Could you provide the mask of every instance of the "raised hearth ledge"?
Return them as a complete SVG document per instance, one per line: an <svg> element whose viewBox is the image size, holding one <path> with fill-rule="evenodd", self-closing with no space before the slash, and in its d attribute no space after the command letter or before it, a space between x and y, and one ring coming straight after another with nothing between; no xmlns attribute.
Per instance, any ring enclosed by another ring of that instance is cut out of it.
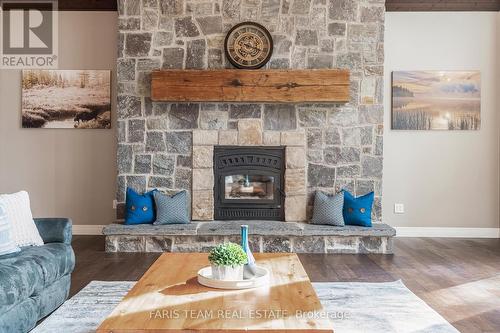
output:
<svg viewBox="0 0 500 333"><path fill-rule="evenodd" d="M239 243L240 225L245 224L249 225L251 249L255 252L286 252L309 253L372 253L391 254L393 250L393 238L396 233L395 229L386 224L376 223L370 228L354 226L339 227L318 225L297 222L265 221L213 221L211 222L194 222L182 225L140 225L130 226L119 224L111 224L103 228L103 233L106 237L106 252L207 252L215 245L222 242L231 241Z"/></svg>

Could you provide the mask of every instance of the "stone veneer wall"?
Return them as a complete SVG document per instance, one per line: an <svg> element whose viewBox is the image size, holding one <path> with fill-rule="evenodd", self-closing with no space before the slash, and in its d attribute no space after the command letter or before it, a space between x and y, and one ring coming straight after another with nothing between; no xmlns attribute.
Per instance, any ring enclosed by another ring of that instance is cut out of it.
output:
<svg viewBox="0 0 500 333"><path fill-rule="evenodd" d="M119 0L118 109L118 217L122 217L126 186L130 186L139 191L155 188L171 191L192 189L192 148L193 130L236 130L241 119L252 119L258 121L266 132L305 131L306 138L308 206L312 205L312 195L317 188L330 192L343 187L358 194L374 190L376 194L374 214L376 220L381 220L383 105L383 68L384 0L123 0ZM267 27L272 33L275 47L269 68L347 68L351 70L351 101L346 104L241 104L216 103L178 104L152 102L149 98L151 71L157 69L202 69L225 68L230 66L224 58L223 43L225 33L232 25L246 20L256 21Z"/></svg>

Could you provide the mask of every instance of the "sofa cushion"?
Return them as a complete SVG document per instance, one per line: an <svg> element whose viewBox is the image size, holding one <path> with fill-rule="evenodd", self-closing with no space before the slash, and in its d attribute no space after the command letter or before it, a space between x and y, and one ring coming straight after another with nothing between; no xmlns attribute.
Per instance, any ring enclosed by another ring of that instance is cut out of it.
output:
<svg viewBox="0 0 500 333"><path fill-rule="evenodd" d="M68 274L63 276L59 279L46 288L36 295L31 298L35 299L38 305L39 312L38 313L39 318L42 318L48 315L63 303L67 298L69 294L70 287L71 281L71 276L72 275Z"/></svg>
<svg viewBox="0 0 500 333"><path fill-rule="evenodd" d="M39 319L39 309L37 300L32 298L24 298L15 305L11 306L0 306L0 332L28 332L34 327Z"/></svg>
<svg viewBox="0 0 500 333"><path fill-rule="evenodd" d="M24 247L20 252L3 256L0 259L0 292L0 306L14 304L30 296L38 294L41 290L50 285L64 275L68 274L74 269L75 259L71 246L61 243L50 243L45 245L37 247Z"/></svg>
<svg viewBox="0 0 500 333"><path fill-rule="evenodd" d="M22 250L16 254L11 254L3 256L0 260L0 281L3 281L0 285L0 307L6 305L13 305L32 295L35 291L35 287L39 286L43 284L43 274L41 268L32 260L23 254Z"/></svg>
<svg viewBox="0 0 500 333"><path fill-rule="evenodd" d="M62 277L36 295L31 297L26 298L13 305L8 305L0 306L0 332L28 332L35 326L38 320L47 316L61 305L66 300L69 293L71 276L69 274ZM57 332L64 332L63 328Z"/></svg>

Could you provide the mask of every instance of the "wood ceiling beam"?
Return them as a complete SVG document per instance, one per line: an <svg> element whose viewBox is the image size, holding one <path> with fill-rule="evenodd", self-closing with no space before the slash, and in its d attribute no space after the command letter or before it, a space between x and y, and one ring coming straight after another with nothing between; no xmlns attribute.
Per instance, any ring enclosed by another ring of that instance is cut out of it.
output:
<svg viewBox="0 0 500 333"><path fill-rule="evenodd" d="M58 0L57 2L59 11L117 11L117 0ZM30 2L19 2L9 1L11 2L2 3L2 9L5 10L14 8L21 9L26 9L35 8L47 10L52 10L52 5L45 3L41 2L35 6ZM141 1L139 0L133 0L136 1Z"/></svg>
<svg viewBox="0 0 500 333"><path fill-rule="evenodd" d="M389 11L500 11L500 0L386 0L386 10ZM72 11L117 11L117 0L59 0L59 10Z"/></svg>
<svg viewBox="0 0 500 333"><path fill-rule="evenodd" d="M389 11L500 11L500 0L386 0L386 10ZM117 0L59 0L59 10L76 11L117 11Z"/></svg>
<svg viewBox="0 0 500 333"><path fill-rule="evenodd" d="M117 11L117 0L58 0L58 4L59 10L64 11Z"/></svg>
<svg viewBox="0 0 500 333"><path fill-rule="evenodd" d="M117 0L58 0L58 7L60 11L117 11Z"/></svg>
<svg viewBox="0 0 500 333"><path fill-rule="evenodd" d="M445 11L500 11L500 0L386 0L386 11ZM117 11L117 0L58 0L59 10L66 11Z"/></svg>
<svg viewBox="0 0 500 333"><path fill-rule="evenodd" d="M411 12L416 11L500 11L500 0L386 0L386 11L396 12L405 11Z"/></svg>

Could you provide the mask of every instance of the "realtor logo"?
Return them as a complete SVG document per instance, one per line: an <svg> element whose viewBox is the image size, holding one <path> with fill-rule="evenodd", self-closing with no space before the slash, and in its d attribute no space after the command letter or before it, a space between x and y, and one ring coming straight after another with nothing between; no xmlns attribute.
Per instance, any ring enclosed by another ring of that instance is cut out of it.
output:
<svg viewBox="0 0 500 333"><path fill-rule="evenodd" d="M0 51L1 59L0 68L8 68L12 69L21 68L57 68L57 22L58 24L57 0L0 0L0 19L1 23L0 46Z"/></svg>

